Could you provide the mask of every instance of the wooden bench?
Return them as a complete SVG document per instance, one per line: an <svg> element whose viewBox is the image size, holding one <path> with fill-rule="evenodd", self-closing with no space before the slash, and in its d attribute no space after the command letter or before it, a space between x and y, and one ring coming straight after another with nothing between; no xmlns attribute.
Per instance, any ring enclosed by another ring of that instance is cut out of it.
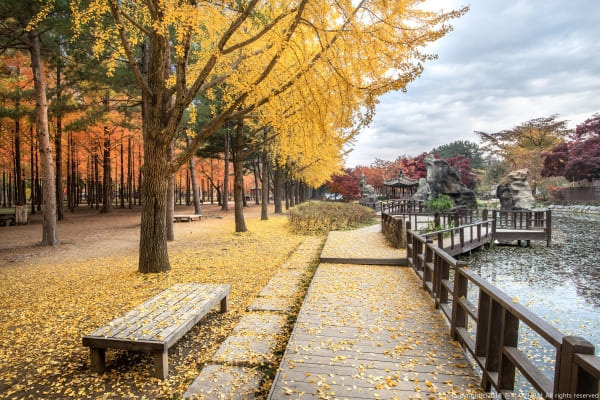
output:
<svg viewBox="0 0 600 400"><path fill-rule="evenodd" d="M203 216L199 214L189 214L187 215L174 215L174 222L189 222L194 220L195 219L201 220Z"/></svg>
<svg viewBox="0 0 600 400"><path fill-rule="evenodd" d="M225 313L229 307L227 301L231 286L227 284L205 284L189 283L187 284L177 284L152 298L106 325L83 337L82 341L84 346L90 347L91 365L92 370L99 373L103 372L105 368L105 349L111 348L154 353L155 376L160 379L165 379L168 375L168 350L188 331L197 323L220 301L220 312Z"/></svg>
<svg viewBox="0 0 600 400"><path fill-rule="evenodd" d="M16 217L14 213L12 214L0 214L0 225L6 226L15 225Z"/></svg>

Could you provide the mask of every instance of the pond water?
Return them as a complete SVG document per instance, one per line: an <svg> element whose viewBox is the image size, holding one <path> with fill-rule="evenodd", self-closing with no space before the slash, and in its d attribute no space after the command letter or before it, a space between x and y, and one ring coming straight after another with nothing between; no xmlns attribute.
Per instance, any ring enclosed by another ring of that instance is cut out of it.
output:
<svg viewBox="0 0 600 400"><path fill-rule="evenodd" d="M468 257L462 257L474 271L558 329L564 334L580 336L591 342L596 348L596 354L600 354L600 218L557 216L553 215L552 228L552 246L548 249L543 242L532 242L532 247L498 246L477 252ZM534 363L544 370L549 377L553 376L554 350L531 330L523 328L520 332L520 348L526 349Z"/></svg>

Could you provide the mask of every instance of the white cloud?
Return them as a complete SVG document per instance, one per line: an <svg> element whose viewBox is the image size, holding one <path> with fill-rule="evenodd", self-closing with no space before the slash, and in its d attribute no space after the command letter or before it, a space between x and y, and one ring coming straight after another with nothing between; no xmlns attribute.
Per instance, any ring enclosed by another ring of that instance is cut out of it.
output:
<svg viewBox="0 0 600 400"><path fill-rule="evenodd" d="M519 0L509 4L499 0L482 0L470 5L470 12L455 23L455 30L432 47L439 55L439 59L426 65L423 75L408 86L408 93L390 93L382 97L372 126L359 135L354 150L348 157L347 166L370 164L375 158L392 159L404 154L415 155L439 145L460 139L476 140L473 130L494 132L512 127L533 118L555 114L570 121L573 127L600 110L600 27L600 9L594 0L573 0L567 4L558 0ZM433 1L432 8L461 6L460 1Z"/></svg>

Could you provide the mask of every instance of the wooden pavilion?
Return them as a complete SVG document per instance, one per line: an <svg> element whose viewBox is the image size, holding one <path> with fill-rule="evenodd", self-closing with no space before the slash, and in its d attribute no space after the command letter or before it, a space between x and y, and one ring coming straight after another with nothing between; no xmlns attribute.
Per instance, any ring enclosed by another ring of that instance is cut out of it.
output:
<svg viewBox="0 0 600 400"><path fill-rule="evenodd" d="M386 191L389 199L404 199L411 198L417 190L418 186L418 180L412 179L407 177L403 174L402 170L400 170L397 177L384 181L383 185L386 187Z"/></svg>

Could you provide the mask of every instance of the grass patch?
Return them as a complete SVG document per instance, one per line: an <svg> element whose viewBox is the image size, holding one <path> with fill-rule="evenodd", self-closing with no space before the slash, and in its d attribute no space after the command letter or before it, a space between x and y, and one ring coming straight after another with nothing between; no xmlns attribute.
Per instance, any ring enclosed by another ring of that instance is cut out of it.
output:
<svg viewBox="0 0 600 400"><path fill-rule="evenodd" d="M299 205L289 210L288 217L289 222L292 232L297 234L320 235L326 234L332 230L349 230L374 223L375 213L372 209L353 203L325 202L319 201L311 201Z"/></svg>

